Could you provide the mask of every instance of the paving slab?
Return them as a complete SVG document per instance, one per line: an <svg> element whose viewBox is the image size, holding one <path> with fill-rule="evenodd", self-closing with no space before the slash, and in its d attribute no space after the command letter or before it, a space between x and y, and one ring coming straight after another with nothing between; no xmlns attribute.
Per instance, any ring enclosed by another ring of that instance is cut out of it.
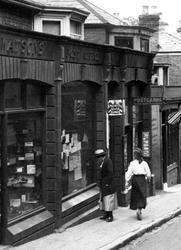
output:
<svg viewBox="0 0 181 250"><path fill-rule="evenodd" d="M104 250L117 249L121 246L123 246L131 240L156 227L178 215L181 213L181 184L179 184L162 191L157 191L155 196L148 197L148 203L147 207L143 212L143 220L139 221L137 220L135 211L129 209L129 207L119 207L114 213L114 221L110 223L101 220L97 217L85 222L70 228L68 228L64 231L58 230L54 233L36 240L17 247L6 247L5 250L9 249L28 250L91 250Z"/></svg>

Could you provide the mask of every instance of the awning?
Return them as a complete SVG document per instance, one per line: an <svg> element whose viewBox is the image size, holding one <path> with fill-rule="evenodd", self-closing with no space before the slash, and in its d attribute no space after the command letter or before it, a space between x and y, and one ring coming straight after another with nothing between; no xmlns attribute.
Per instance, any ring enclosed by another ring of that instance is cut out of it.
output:
<svg viewBox="0 0 181 250"><path fill-rule="evenodd" d="M168 120L168 124L174 125L175 124L180 121L181 117L181 110L178 111L173 113L169 115Z"/></svg>

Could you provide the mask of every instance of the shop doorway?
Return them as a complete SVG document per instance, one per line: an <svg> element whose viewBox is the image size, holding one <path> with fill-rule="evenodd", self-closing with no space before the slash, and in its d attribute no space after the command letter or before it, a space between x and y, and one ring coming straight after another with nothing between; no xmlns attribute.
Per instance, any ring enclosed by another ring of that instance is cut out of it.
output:
<svg viewBox="0 0 181 250"><path fill-rule="evenodd" d="M178 183L179 181L179 120L173 118L178 114L177 110L168 110L163 112L162 113L162 153L163 157L162 161L163 177L163 181L164 185L167 185L165 187L174 185Z"/></svg>

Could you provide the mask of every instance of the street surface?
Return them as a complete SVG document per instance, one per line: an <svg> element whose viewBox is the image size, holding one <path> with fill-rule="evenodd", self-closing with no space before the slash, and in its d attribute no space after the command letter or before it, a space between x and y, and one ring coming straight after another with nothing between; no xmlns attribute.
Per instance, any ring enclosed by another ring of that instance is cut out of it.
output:
<svg viewBox="0 0 181 250"><path fill-rule="evenodd" d="M181 248L181 235L180 230L181 220L181 216L179 216L164 224L158 228L156 228L152 231L143 235L143 236L131 242L131 243L124 247L120 248L120 250L171 250L180 250Z"/></svg>

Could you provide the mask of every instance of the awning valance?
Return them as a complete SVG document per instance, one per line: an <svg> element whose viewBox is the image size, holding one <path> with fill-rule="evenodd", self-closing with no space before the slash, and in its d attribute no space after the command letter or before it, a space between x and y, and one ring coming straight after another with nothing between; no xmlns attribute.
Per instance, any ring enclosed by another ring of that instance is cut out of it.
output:
<svg viewBox="0 0 181 250"><path fill-rule="evenodd" d="M168 120L168 124L174 125L175 124L180 121L181 117L181 110L180 110L176 112L173 112L173 113L169 115Z"/></svg>

